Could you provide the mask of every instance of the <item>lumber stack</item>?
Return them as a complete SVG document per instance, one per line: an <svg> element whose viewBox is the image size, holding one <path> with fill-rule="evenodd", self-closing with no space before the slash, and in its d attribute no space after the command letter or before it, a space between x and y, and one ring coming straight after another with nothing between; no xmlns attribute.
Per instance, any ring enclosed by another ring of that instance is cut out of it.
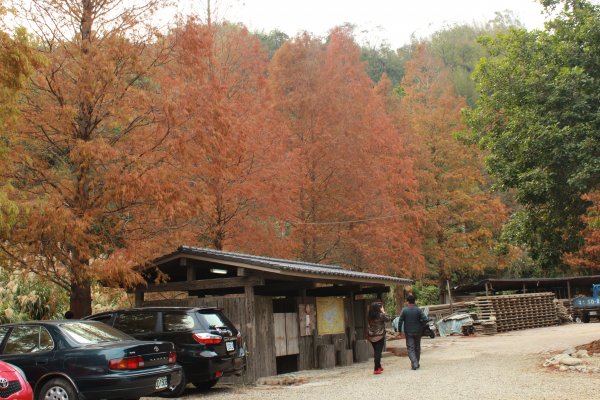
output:
<svg viewBox="0 0 600 400"><path fill-rule="evenodd" d="M475 320L473 323L473 330L476 335L495 335L498 331L496 322L493 318L488 320Z"/></svg>
<svg viewBox="0 0 600 400"><path fill-rule="evenodd" d="M482 323L491 325L491 321L495 322L495 326L498 332L502 332L555 325L558 323L557 309L554 302L554 293L534 293L530 294L523 294L476 297L477 308L479 309L478 316ZM475 329L477 334L477 326Z"/></svg>

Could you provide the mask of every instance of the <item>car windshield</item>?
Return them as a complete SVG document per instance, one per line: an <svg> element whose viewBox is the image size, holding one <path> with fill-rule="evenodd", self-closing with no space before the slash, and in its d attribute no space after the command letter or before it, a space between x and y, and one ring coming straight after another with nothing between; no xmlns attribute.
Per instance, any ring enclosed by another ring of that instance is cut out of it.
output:
<svg viewBox="0 0 600 400"><path fill-rule="evenodd" d="M88 321L90 322L71 322L60 324L61 329L73 340L77 343L82 344L88 344L104 342L113 342L127 340L134 340L132 337L120 331L100 322Z"/></svg>

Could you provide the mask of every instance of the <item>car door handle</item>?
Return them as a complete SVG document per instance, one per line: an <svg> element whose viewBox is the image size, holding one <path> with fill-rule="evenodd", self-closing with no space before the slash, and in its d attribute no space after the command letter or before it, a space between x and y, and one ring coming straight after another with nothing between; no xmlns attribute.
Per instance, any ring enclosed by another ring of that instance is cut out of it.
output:
<svg viewBox="0 0 600 400"><path fill-rule="evenodd" d="M40 359L36 360L36 365L44 365L48 364L48 359Z"/></svg>

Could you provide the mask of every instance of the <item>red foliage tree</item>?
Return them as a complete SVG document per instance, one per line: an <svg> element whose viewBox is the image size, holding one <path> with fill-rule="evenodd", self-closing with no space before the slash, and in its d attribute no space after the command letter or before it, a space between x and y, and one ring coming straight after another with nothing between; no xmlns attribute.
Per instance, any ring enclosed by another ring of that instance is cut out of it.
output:
<svg viewBox="0 0 600 400"><path fill-rule="evenodd" d="M9 194L21 211L19 221L2 242L2 248L14 266L37 272L71 292L71 308L77 318L91 313L90 282L95 279L114 280L127 284L139 283L139 277L131 268L164 251L169 238L176 240L177 219L185 206L177 180L177 150L180 143L172 129L169 105L164 103L155 79L160 66L169 61L169 46L152 29L142 29L142 22L152 16L160 0L136 1L125 4L116 0L65 0L58 2L32 0L29 8L21 10L26 13L47 64L32 76L23 100L19 105L22 124L3 136L11 150L0 173L15 189Z"/></svg>
<svg viewBox="0 0 600 400"><path fill-rule="evenodd" d="M260 246L265 243L272 243L275 236L273 220L286 203L284 198L277 196L282 183L277 178L278 162L281 158L280 134L281 126L273 115L266 84L267 60L258 40L243 27L236 25L210 23L205 25L191 19L177 34L177 65L172 65L164 83L177 95L179 128L186 141L184 174L195 193L193 201L195 213L188 227L198 244L219 249L226 248L264 254L267 249Z"/></svg>
<svg viewBox="0 0 600 400"><path fill-rule="evenodd" d="M494 249L501 226L508 216L503 203L489 191L489 185L483 171L482 156L476 147L463 144L456 138L456 134L465 129L461 121L461 110L465 105L465 100L456 95L444 64L432 54L425 45L421 45L406 67L406 74L401 84L406 94L401 100L401 114L409 149L414 160L419 184L420 201L425 214L424 230L425 244L424 250L428 268L443 283L453 274L468 275L472 271L481 271L487 267L498 268L510 257L499 257Z"/></svg>
<svg viewBox="0 0 600 400"><path fill-rule="evenodd" d="M290 246L296 256L310 262L337 263L368 271L404 274L416 272L421 264L419 235L415 227L416 214L413 208L416 184L410 162L404 155L401 140L386 111L384 99L372 85L360 60L360 51L349 33L340 28L331 32L326 44L305 34L283 45L274 56L270 71L270 83L278 112L286 121L290 134L286 141L288 154L294 154L287 169L294 186L292 192L296 212L288 217Z"/></svg>

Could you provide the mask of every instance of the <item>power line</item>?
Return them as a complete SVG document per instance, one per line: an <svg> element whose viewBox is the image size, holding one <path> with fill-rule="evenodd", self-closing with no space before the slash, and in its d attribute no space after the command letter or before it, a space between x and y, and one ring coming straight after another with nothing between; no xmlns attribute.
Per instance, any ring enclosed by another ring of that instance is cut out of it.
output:
<svg viewBox="0 0 600 400"><path fill-rule="evenodd" d="M341 225L348 224L369 222L378 220L382 220L396 218L404 216L410 214L410 212L403 212L405 213L384 216L378 217L359 219L355 220L337 221L313 222L295 222L294 225ZM426 207L423 209L428 210L440 207L448 203L444 202L439 204Z"/></svg>
<svg viewBox="0 0 600 400"><path fill-rule="evenodd" d="M400 214L392 215L385 216L354 220L338 221L314 222L300 222L294 223L297 225L340 225L347 224L360 223L374 221L379 220L390 219L399 217L409 214L407 213Z"/></svg>

